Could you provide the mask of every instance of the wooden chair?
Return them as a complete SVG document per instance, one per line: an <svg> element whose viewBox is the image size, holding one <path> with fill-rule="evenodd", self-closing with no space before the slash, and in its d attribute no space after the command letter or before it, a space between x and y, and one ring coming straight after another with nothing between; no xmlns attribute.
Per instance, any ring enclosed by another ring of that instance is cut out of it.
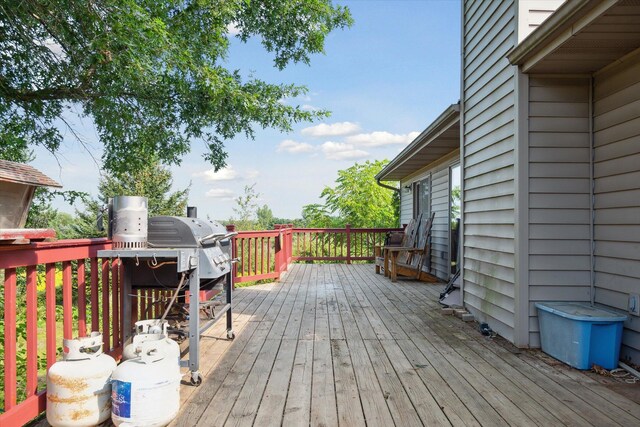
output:
<svg viewBox="0 0 640 427"><path fill-rule="evenodd" d="M399 244L392 244L378 245L374 247L375 263L375 270L376 274L380 274L380 270L383 269L385 276L388 276L389 266L389 257L387 248L392 247L400 247L413 246L413 244L417 230L416 224L420 223L415 219L411 219L404 230L402 239Z"/></svg>
<svg viewBox="0 0 640 427"><path fill-rule="evenodd" d="M414 241L416 245L411 245L395 247L385 247L388 255L388 274L392 282L396 282L398 276L403 276L427 282L436 282L439 280L434 276L422 270L423 266L430 256L430 243L431 231L435 214L426 220L421 218L417 228L416 237Z"/></svg>

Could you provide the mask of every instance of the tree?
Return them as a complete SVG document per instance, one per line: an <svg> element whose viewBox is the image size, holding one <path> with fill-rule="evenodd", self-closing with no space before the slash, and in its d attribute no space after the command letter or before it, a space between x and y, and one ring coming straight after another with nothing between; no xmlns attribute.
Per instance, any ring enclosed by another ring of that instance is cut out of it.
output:
<svg viewBox="0 0 640 427"><path fill-rule="evenodd" d="M320 196L326 200L325 205L308 205L303 208L303 212L307 214L314 213L320 218L327 219L336 214L346 224L350 224L354 227L393 227L398 226L398 208L399 204L396 192L377 185L375 175L389 162L386 160L373 162L367 161L361 165L357 163L352 167L338 171L338 176L335 187L325 187Z"/></svg>
<svg viewBox="0 0 640 427"><path fill-rule="evenodd" d="M291 63L309 63L311 54L324 52L325 37L333 30L350 26L353 21L347 8L333 5L331 0L96 0L5 1L0 8L0 143L6 151L37 144L54 153L59 149L65 131L78 136L71 119L75 115L93 119L102 144L104 167L115 174L142 168L152 154L163 164L178 164L194 139L203 140L207 147L204 157L217 170L225 165L224 141L241 133L253 139L255 126L290 131L294 122L309 121L328 116L328 111L307 111L280 101L306 93L306 87L292 84L272 84L224 67L230 44L231 28L238 31L237 38L244 43L255 36L274 57L274 66L281 70Z"/></svg>
<svg viewBox="0 0 640 427"><path fill-rule="evenodd" d="M265 230L272 229L275 222L275 218L271 209L268 205L264 204L263 206L258 208L256 212L257 222L257 229L261 229Z"/></svg>
<svg viewBox="0 0 640 427"><path fill-rule="evenodd" d="M234 224L238 230L252 230L255 226L254 220L256 217L256 213L258 209L257 199L261 196L255 189L256 183L244 186L244 194L234 199L237 206L233 208L236 218L230 219L230 223Z"/></svg>
<svg viewBox="0 0 640 427"><path fill-rule="evenodd" d="M108 199L118 195L143 196L148 198L148 213L150 217L164 215L185 216L189 188L172 191L172 177L171 172L156 161L125 176L106 174L99 184L99 195L97 199L90 199L85 202L85 208L84 212L76 211L78 221L74 228L73 237L80 238L105 236L107 232L99 232L96 226L96 222L98 215L108 203Z"/></svg>

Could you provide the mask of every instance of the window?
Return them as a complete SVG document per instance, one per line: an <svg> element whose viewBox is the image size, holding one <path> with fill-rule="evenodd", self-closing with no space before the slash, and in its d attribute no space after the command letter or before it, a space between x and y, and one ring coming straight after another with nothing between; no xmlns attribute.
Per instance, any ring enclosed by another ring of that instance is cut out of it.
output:
<svg viewBox="0 0 640 427"><path fill-rule="evenodd" d="M450 220L450 252L450 271L452 275L458 271L460 259L459 258L459 237L461 217L461 169L459 164L453 166L450 168L449 191L450 198L449 202L450 210L449 214Z"/></svg>
<svg viewBox="0 0 640 427"><path fill-rule="evenodd" d="M430 176L422 180L414 182L414 218L417 218L421 213L428 217L431 212L430 196L431 196L431 178Z"/></svg>

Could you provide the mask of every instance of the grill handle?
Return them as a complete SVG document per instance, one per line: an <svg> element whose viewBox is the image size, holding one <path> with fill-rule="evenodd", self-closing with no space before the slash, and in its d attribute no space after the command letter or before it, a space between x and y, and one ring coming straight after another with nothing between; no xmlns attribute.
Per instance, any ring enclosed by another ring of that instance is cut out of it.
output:
<svg viewBox="0 0 640 427"><path fill-rule="evenodd" d="M212 241L208 244L214 244L218 242L219 241L228 239L237 235L239 233L237 232L232 232L228 233L213 233L209 235L203 237L199 239L199 243L204 246L206 242L211 240Z"/></svg>

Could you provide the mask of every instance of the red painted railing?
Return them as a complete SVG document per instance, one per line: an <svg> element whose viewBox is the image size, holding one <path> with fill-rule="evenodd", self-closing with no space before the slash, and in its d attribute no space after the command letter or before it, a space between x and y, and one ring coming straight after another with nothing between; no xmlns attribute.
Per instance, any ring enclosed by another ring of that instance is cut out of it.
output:
<svg viewBox="0 0 640 427"><path fill-rule="evenodd" d="M344 228L322 229L294 228L290 225L279 225L274 230L262 231L240 231L233 241L233 256L238 259L234 273L236 283L266 279L277 279L288 269L289 263L297 261L329 261L336 262L369 261L374 259L374 247L383 243L386 233L390 231L402 231L402 229L390 228L381 229L367 228L355 229L348 226ZM235 226L228 226L229 231L233 231Z"/></svg>
<svg viewBox="0 0 640 427"><path fill-rule="evenodd" d="M0 389L4 396L0 400L0 425L22 425L40 414L46 408L45 372L61 355L62 338L84 336L91 331L102 331L105 351L118 358L122 350L121 309L124 296L120 286L122 273L118 259L98 259L97 250L112 248L108 239L82 239L14 246L0 246L0 295L3 311L0 333L4 335L3 346L0 350L0 375L4 374ZM241 282L280 278L293 261L342 261L346 262L372 260L374 245L382 243L386 232L400 229L310 229L294 228L290 225L281 225L272 230L239 232L232 242L233 256L239 260L234 266L235 282ZM151 290L138 291L132 302L132 320L160 317L169 291Z"/></svg>
<svg viewBox="0 0 640 427"><path fill-rule="evenodd" d="M96 255L98 250L111 248L110 242L105 239L84 239L5 247L0 247L0 272L4 311L2 332L4 336L2 361L4 374L2 389L4 395L0 417L0 425L22 425L45 410L44 373L57 359L60 352L62 337L67 338L87 335L88 329L106 331L103 336L105 347L108 352L117 356L120 352L122 339L119 324L121 301L122 296L119 291L119 269L116 263L108 259L98 259Z"/></svg>

